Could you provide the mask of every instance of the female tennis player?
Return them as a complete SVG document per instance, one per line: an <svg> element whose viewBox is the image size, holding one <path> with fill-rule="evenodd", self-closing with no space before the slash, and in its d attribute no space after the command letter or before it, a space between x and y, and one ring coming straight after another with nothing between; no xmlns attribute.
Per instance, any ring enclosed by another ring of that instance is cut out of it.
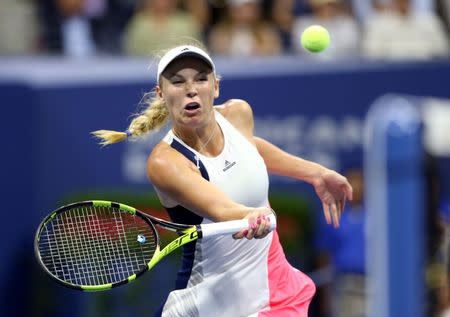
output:
<svg viewBox="0 0 450 317"><path fill-rule="evenodd" d="M318 164L290 155L267 141L253 135L254 124L251 106L243 100L230 100L221 105L214 106L214 101L219 95L219 82L214 63L205 51L197 46L183 45L169 50L159 61L156 77L157 85L148 102L148 108L134 118L126 132L102 130L94 132L104 145L114 143L129 137L137 137L158 128L170 119L172 128L153 150L148 159L147 174L157 192L161 202L174 222L194 224L249 218L249 228L233 235L201 240L186 245L183 251L183 265L177 276L176 290L171 292L158 315L167 316L222 316L226 317L251 316L262 316L292 317L307 316L308 307L316 289L311 279L288 263L283 252L276 231L269 232L270 222L266 216L271 213L268 197L268 171L307 182L312 185L322 202L327 222L337 227L340 215L346 200L352 198L352 189L345 177Z"/></svg>

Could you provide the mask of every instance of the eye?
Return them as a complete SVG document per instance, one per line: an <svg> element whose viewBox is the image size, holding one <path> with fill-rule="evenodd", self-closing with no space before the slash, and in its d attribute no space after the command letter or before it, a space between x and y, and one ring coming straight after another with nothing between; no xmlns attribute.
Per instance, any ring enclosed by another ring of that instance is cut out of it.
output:
<svg viewBox="0 0 450 317"><path fill-rule="evenodd" d="M200 75L197 77L197 81L207 81L208 79L207 75L206 75L202 74L204 75Z"/></svg>
<svg viewBox="0 0 450 317"><path fill-rule="evenodd" d="M184 82L180 79L179 78L175 79L172 79L171 82L173 85L178 85L183 83Z"/></svg>

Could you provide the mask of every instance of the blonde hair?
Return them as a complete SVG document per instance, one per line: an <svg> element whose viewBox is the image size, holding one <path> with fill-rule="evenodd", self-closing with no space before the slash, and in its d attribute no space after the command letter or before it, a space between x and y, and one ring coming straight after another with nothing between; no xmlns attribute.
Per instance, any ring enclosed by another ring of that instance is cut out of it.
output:
<svg viewBox="0 0 450 317"><path fill-rule="evenodd" d="M150 92L145 93L141 101L146 107L134 117L126 131L122 132L110 130L99 130L91 132L92 135L100 140L100 145L104 146L120 142L130 137L138 137L146 134L152 131L156 131L163 126L169 121L169 113L164 99L158 96L155 89ZM188 45L196 46L206 51L203 44L195 40L192 39ZM160 51L156 56L160 59L170 50L176 46L172 47L172 48ZM220 80L220 77L216 76L216 80ZM179 45L187 45L184 42Z"/></svg>
<svg viewBox="0 0 450 317"><path fill-rule="evenodd" d="M154 90L145 94L141 102L142 102L148 106L141 112L136 115L125 132L122 132L110 130L99 130L92 132L92 135L100 140L100 144L104 146L122 141L130 137L138 137L152 131L157 130L163 126L168 121L169 115L164 99L163 99L156 95L156 91Z"/></svg>

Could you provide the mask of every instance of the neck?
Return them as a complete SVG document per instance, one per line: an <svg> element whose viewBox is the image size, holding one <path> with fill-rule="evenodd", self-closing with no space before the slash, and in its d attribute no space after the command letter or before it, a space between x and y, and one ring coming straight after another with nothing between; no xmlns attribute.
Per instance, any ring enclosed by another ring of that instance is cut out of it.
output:
<svg viewBox="0 0 450 317"><path fill-rule="evenodd" d="M191 129L184 129L180 127L174 126L172 129L175 135L179 138L185 143L198 152L205 155L209 156L216 156L221 152L223 145L224 140L223 139L220 128L217 122L214 118L204 126L199 128Z"/></svg>

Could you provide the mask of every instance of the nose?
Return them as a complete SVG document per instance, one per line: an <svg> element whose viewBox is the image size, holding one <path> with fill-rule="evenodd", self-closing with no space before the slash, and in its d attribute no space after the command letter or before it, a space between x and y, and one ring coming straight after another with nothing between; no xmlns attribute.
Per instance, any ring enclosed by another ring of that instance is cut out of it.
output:
<svg viewBox="0 0 450 317"><path fill-rule="evenodd" d="M186 85L186 95L191 98L196 96L197 95L197 91L195 85L193 83L189 82L187 82Z"/></svg>

